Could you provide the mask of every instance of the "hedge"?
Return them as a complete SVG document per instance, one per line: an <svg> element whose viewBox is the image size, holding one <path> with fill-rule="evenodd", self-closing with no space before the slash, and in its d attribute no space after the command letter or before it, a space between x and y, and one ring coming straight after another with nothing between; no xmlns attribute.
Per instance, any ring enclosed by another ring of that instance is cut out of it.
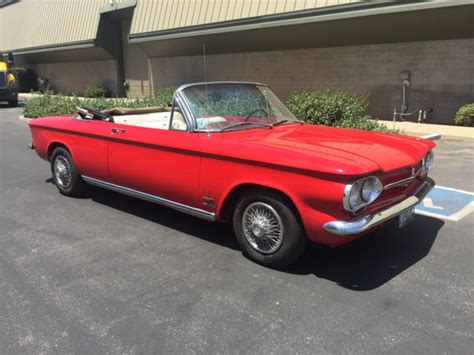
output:
<svg viewBox="0 0 474 355"><path fill-rule="evenodd" d="M292 94L285 104L295 115L299 119L312 124L350 128L383 132L400 133L400 131L391 129L373 120L366 114L367 104L366 98L359 96L353 96L330 90L321 90L312 92L306 91ZM110 109L116 107L134 108L155 106L166 107L170 105L175 88L165 88L158 91L157 95L141 99L122 99L88 98L68 97L52 94L48 91L42 96L27 101L24 108L24 117L33 118L66 114L72 114L76 112L76 106L88 107L99 110ZM244 97L237 100L228 100L220 102L211 101L204 97L197 100L200 106L211 108L223 115L228 111L235 113L236 108L241 106L243 115L248 112L248 98Z"/></svg>
<svg viewBox="0 0 474 355"><path fill-rule="evenodd" d="M69 97L58 95L54 95L50 92L46 92L44 95L33 98L25 103L24 110L24 116L28 118L33 118L66 114L73 114L77 112L76 106L92 108L98 110L110 109L115 107L132 108L149 107L153 106L164 107L168 107L172 101L173 95L175 88L165 88L158 91L156 95L142 99L125 99L87 98Z"/></svg>
<svg viewBox="0 0 474 355"><path fill-rule="evenodd" d="M474 127L474 103L470 104L468 104L461 107L458 111L454 119L454 122L458 125L472 127Z"/></svg>
<svg viewBox="0 0 474 355"><path fill-rule="evenodd" d="M90 86L85 89L84 90L84 97L89 98L106 98L111 97L111 92L106 88L102 86Z"/></svg>
<svg viewBox="0 0 474 355"><path fill-rule="evenodd" d="M391 129L375 121L366 113L368 102L366 97L354 95L348 95L341 92L330 90L320 90L318 91L305 91L298 93L293 93L286 102L286 106L294 113L297 118L308 123L320 125L384 132L395 133L402 133L398 130Z"/></svg>

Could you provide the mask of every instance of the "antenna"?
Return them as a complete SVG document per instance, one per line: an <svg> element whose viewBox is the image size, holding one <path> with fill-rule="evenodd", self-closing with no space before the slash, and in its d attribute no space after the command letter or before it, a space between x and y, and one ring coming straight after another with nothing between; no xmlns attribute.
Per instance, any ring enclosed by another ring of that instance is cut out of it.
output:
<svg viewBox="0 0 474 355"><path fill-rule="evenodd" d="M203 51L203 55L204 77L205 87L206 101L208 98L207 77L207 72L206 53L205 46L204 42L202 46ZM206 125L208 132L208 138L210 138L209 127L209 117L207 117L207 125Z"/></svg>

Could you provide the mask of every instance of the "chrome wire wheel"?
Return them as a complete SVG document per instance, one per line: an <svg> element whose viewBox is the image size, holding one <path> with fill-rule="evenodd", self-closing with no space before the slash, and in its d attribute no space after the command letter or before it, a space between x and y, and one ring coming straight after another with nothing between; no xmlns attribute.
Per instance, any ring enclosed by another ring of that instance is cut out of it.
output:
<svg viewBox="0 0 474 355"><path fill-rule="evenodd" d="M245 237L249 244L257 251L264 254L271 254L277 251L280 247L283 241L284 229L282 219L274 208L268 204L260 202L254 202L247 206L242 217L242 226Z"/></svg>
<svg viewBox="0 0 474 355"><path fill-rule="evenodd" d="M69 162L64 156L60 155L59 155L55 158L54 167L54 172L56 179L57 183L63 188L67 189L71 184L72 178L71 167Z"/></svg>

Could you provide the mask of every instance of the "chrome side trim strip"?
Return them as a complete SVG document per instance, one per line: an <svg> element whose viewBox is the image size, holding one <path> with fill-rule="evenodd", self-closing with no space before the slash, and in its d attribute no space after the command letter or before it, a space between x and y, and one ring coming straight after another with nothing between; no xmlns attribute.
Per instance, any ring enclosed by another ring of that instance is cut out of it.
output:
<svg viewBox="0 0 474 355"><path fill-rule="evenodd" d="M405 185L409 183L415 179L416 177L417 176L412 176L408 178L407 178L391 183L384 186L384 190L387 190L393 188L397 186Z"/></svg>
<svg viewBox="0 0 474 355"><path fill-rule="evenodd" d="M244 84L255 85L264 86L268 87L269 85L257 82L245 81L210 81L208 82L199 82L183 84L177 88L176 92L180 92L190 87L197 86L211 85L220 84Z"/></svg>
<svg viewBox="0 0 474 355"><path fill-rule="evenodd" d="M209 221L215 221L216 219L214 213L203 210L176 202L162 198L157 196L142 192L129 188L107 182L86 176L81 177L88 183L95 186L107 189L137 198L168 207L187 214Z"/></svg>
<svg viewBox="0 0 474 355"><path fill-rule="evenodd" d="M406 185L417 178L421 173L423 169L421 168L417 171L411 176L407 178L388 184L384 186L384 190L387 190L393 188L397 186Z"/></svg>

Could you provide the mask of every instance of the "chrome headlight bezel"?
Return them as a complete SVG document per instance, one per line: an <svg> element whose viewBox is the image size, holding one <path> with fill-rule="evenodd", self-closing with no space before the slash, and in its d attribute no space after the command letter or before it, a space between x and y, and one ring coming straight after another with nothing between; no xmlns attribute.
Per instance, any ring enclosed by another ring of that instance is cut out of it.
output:
<svg viewBox="0 0 474 355"><path fill-rule="evenodd" d="M344 191L343 202L343 206L345 210L349 212L354 213L358 211L372 203L379 197L383 190L383 185L379 178L375 176L370 176L360 179L346 185Z"/></svg>
<svg viewBox="0 0 474 355"><path fill-rule="evenodd" d="M423 157L422 161L422 165L423 171L427 173L428 172L432 169L434 161L434 153L431 151L430 151Z"/></svg>

